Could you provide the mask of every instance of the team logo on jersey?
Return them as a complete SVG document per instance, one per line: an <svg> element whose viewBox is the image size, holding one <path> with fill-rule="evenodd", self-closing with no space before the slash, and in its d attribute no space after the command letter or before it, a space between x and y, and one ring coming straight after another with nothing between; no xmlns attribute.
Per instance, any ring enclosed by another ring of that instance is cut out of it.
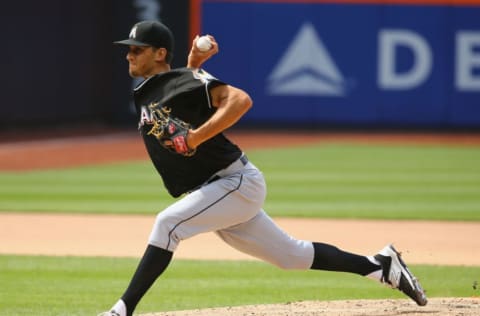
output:
<svg viewBox="0 0 480 316"><path fill-rule="evenodd" d="M212 80L216 79L216 78L207 72L202 69L194 69L192 72L195 79L199 80L204 84Z"/></svg>
<svg viewBox="0 0 480 316"><path fill-rule="evenodd" d="M346 83L340 71L311 23L307 22L302 26L284 54L269 76L267 90L270 95L294 95L317 96L346 96Z"/></svg>
<svg viewBox="0 0 480 316"><path fill-rule="evenodd" d="M148 106L141 106L140 113L139 121L138 126L138 130L146 124L149 125L153 124L152 116L151 111Z"/></svg>

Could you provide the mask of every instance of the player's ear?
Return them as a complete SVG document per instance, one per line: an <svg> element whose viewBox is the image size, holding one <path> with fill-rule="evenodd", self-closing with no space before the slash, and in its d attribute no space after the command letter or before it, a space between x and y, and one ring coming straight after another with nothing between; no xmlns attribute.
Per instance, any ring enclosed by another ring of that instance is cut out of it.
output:
<svg viewBox="0 0 480 316"><path fill-rule="evenodd" d="M162 62L166 62L167 55L167 51L166 49L161 47L162 48L157 48L155 51L155 61Z"/></svg>

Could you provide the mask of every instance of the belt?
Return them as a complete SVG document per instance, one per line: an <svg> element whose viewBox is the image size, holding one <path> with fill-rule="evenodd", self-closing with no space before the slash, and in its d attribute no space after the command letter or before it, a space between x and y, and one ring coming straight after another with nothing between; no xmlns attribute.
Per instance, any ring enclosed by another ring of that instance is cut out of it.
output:
<svg viewBox="0 0 480 316"><path fill-rule="evenodd" d="M221 170L216 173L208 180L207 180L205 184L208 184L213 182L221 178L239 171L243 169L248 163L249 161L246 155L242 155L242 156L227 167Z"/></svg>
<svg viewBox="0 0 480 316"><path fill-rule="evenodd" d="M242 155L239 159L243 164L244 166L247 165L247 164L249 161L246 155Z"/></svg>

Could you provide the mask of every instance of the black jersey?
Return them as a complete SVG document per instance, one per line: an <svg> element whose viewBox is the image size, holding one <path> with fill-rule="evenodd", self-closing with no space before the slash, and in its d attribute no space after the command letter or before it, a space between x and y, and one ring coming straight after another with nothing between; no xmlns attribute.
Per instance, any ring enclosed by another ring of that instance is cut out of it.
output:
<svg viewBox="0 0 480 316"><path fill-rule="evenodd" d="M241 156L241 150L221 133L206 141L197 148L195 155L187 157L172 152L164 148L153 135L146 135L152 126L151 115L148 105L154 102L158 102L160 106L165 106L171 109L171 115L191 124L195 128L207 121L215 112L216 108L212 106L210 99L210 88L225 84L204 71L199 69L180 68L153 76L141 83L134 91L134 98L137 112L139 116L139 129L143 137L147 151L155 167L161 176L165 186L170 194L176 197L195 188L204 183L214 174L220 170L225 168Z"/></svg>

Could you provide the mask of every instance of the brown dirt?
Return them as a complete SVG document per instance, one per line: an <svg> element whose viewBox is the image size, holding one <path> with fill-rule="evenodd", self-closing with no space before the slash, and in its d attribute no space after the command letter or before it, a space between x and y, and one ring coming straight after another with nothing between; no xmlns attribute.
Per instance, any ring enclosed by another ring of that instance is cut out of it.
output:
<svg viewBox="0 0 480 316"><path fill-rule="evenodd" d="M379 221L275 218L277 224L296 238L331 243L347 250L365 254L373 254L386 244L393 243L402 251L407 262L418 264L458 265L480 266L480 257L474 249L480 249L480 239L471 237L477 235L480 230L480 222ZM70 255L81 256L104 256L137 257L142 255L155 217L151 215L86 215L64 214L24 214L0 213L0 254ZM175 258L192 259L252 260L252 258L226 245L214 233L205 233L182 242L175 254ZM112 230L120 233L111 234Z"/></svg>
<svg viewBox="0 0 480 316"><path fill-rule="evenodd" d="M480 298L436 298L430 300L427 306L421 307L417 306L409 300L358 300L336 301L308 301L294 302L283 304L269 304L231 307L184 311L143 314L142 316L315 316L319 315L332 316L422 316L428 315L439 316L469 316L480 315Z"/></svg>
<svg viewBox="0 0 480 316"><path fill-rule="evenodd" d="M138 133L130 131L102 131L101 133L95 134L85 132L72 135L70 133L54 134L56 138L47 138L52 134L45 133L35 140L21 135L0 135L0 171L17 171L50 168L61 168L73 166L106 163L117 161L143 160L148 158ZM235 131L228 133L231 139L245 149L251 149L290 146L299 146L311 143L330 143L334 142L390 144L411 144L434 145L463 146L480 146L480 134L470 133L446 134L431 134L371 133L331 133L294 131L296 132L244 132Z"/></svg>
<svg viewBox="0 0 480 316"><path fill-rule="evenodd" d="M480 229L480 223L444 222L346 221L278 218L277 223L297 238L327 242L358 253L372 254L386 243L393 242L404 251L404 258L410 263L469 265L480 266L480 258L474 249L480 249L480 241L475 237ZM154 220L153 216L14 214L2 212L0 216L0 254L78 255L83 256L141 256ZM62 168L71 166L148 159L140 139L136 133L120 131L110 132L102 130L101 133L69 133L53 139L47 137L52 135L47 133L35 140L16 135L0 135L0 170L14 172L50 168ZM425 307L419 307L406 300L362 300L319 302L298 302L222 308L149 314L144 316L211 316L270 315L280 316L293 315L297 316L326 315L332 316L429 315L463 316L480 315L480 298L435 298ZM480 146L480 134L362 134L291 132L275 133L232 132L229 136L244 149L261 148L276 146L294 146L320 142L333 142L462 146ZM211 233L198 236L182 243L175 256L179 258L245 260L250 258L228 247ZM111 230L122 233L112 235Z"/></svg>

